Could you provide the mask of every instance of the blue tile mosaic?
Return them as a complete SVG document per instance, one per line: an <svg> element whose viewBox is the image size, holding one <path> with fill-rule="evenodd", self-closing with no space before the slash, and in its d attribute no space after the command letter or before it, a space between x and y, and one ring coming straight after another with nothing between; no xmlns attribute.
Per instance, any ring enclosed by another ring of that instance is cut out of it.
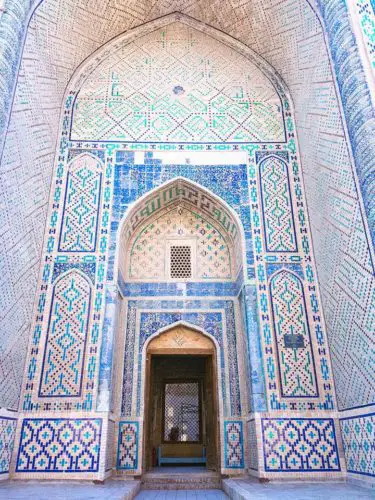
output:
<svg viewBox="0 0 375 500"><path fill-rule="evenodd" d="M82 473L97 472L99 468L99 460L101 437L102 419L91 419L87 418L77 419L56 418L52 419L32 418L23 419L16 468L16 472L29 472Z"/></svg>

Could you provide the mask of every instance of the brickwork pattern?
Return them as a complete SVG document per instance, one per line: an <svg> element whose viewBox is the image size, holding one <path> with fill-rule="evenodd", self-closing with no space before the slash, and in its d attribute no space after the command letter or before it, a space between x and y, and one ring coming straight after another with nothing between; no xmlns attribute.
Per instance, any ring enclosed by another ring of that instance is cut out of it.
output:
<svg viewBox="0 0 375 500"><path fill-rule="evenodd" d="M102 423L101 419L55 419L23 419L21 435L16 466L16 472L28 472L81 473L98 471Z"/></svg>
<svg viewBox="0 0 375 500"><path fill-rule="evenodd" d="M264 452L264 463L265 471L274 472L322 471L340 471L340 465L334 423L332 419L262 419L262 429Z"/></svg>
<svg viewBox="0 0 375 500"><path fill-rule="evenodd" d="M4 417L3 415L0 419L0 474L5 474L9 472L10 465L14 444L17 421L17 418Z"/></svg>
<svg viewBox="0 0 375 500"><path fill-rule="evenodd" d="M373 477L375 477L375 444L374 440L375 428L375 413L369 413L371 414L349 417L340 419L341 430L343 441L347 467L348 472Z"/></svg>

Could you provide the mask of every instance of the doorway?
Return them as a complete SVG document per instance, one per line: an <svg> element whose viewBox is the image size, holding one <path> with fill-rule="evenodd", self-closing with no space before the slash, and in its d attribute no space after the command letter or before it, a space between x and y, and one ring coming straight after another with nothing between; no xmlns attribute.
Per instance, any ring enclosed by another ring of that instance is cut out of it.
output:
<svg viewBox="0 0 375 500"><path fill-rule="evenodd" d="M218 415L217 410L215 346L210 340L202 334L184 327L177 327L153 340L149 345L147 352L146 379L145 436L145 467L147 471L156 468L178 467L181 471L193 468L199 470L205 469L219 471L218 451ZM176 347L176 337L182 347Z"/></svg>

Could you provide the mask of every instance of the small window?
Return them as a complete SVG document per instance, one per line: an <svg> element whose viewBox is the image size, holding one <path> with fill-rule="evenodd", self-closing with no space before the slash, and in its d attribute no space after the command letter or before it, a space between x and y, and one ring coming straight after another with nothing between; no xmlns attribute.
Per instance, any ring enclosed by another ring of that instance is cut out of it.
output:
<svg viewBox="0 0 375 500"><path fill-rule="evenodd" d="M170 277L173 279L187 279L192 277L192 253L190 245L170 245Z"/></svg>

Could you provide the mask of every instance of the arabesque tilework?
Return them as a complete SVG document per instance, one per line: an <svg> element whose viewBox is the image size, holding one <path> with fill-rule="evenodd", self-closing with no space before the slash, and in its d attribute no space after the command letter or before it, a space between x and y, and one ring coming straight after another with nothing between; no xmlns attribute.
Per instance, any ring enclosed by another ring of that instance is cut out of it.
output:
<svg viewBox="0 0 375 500"><path fill-rule="evenodd" d="M15 435L17 423L17 419L9 417L1 416L0 419L0 474L5 474L9 472L12 453L14 447Z"/></svg>
<svg viewBox="0 0 375 500"><path fill-rule="evenodd" d="M236 335L235 308L232 300L196 300L187 301L157 300L129 301L127 315L126 348L124 356L123 390L121 411L124 416L129 417L133 414L139 417L141 409L143 375L142 370L142 348L148 338L167 326L171 326L181 321L191 325L199 327L216 339L220 348L220 365L222 377L220 382L222 402L225 414L229 416L241 416L241 408L240 387L238 371L238 357Z"/></svg>

